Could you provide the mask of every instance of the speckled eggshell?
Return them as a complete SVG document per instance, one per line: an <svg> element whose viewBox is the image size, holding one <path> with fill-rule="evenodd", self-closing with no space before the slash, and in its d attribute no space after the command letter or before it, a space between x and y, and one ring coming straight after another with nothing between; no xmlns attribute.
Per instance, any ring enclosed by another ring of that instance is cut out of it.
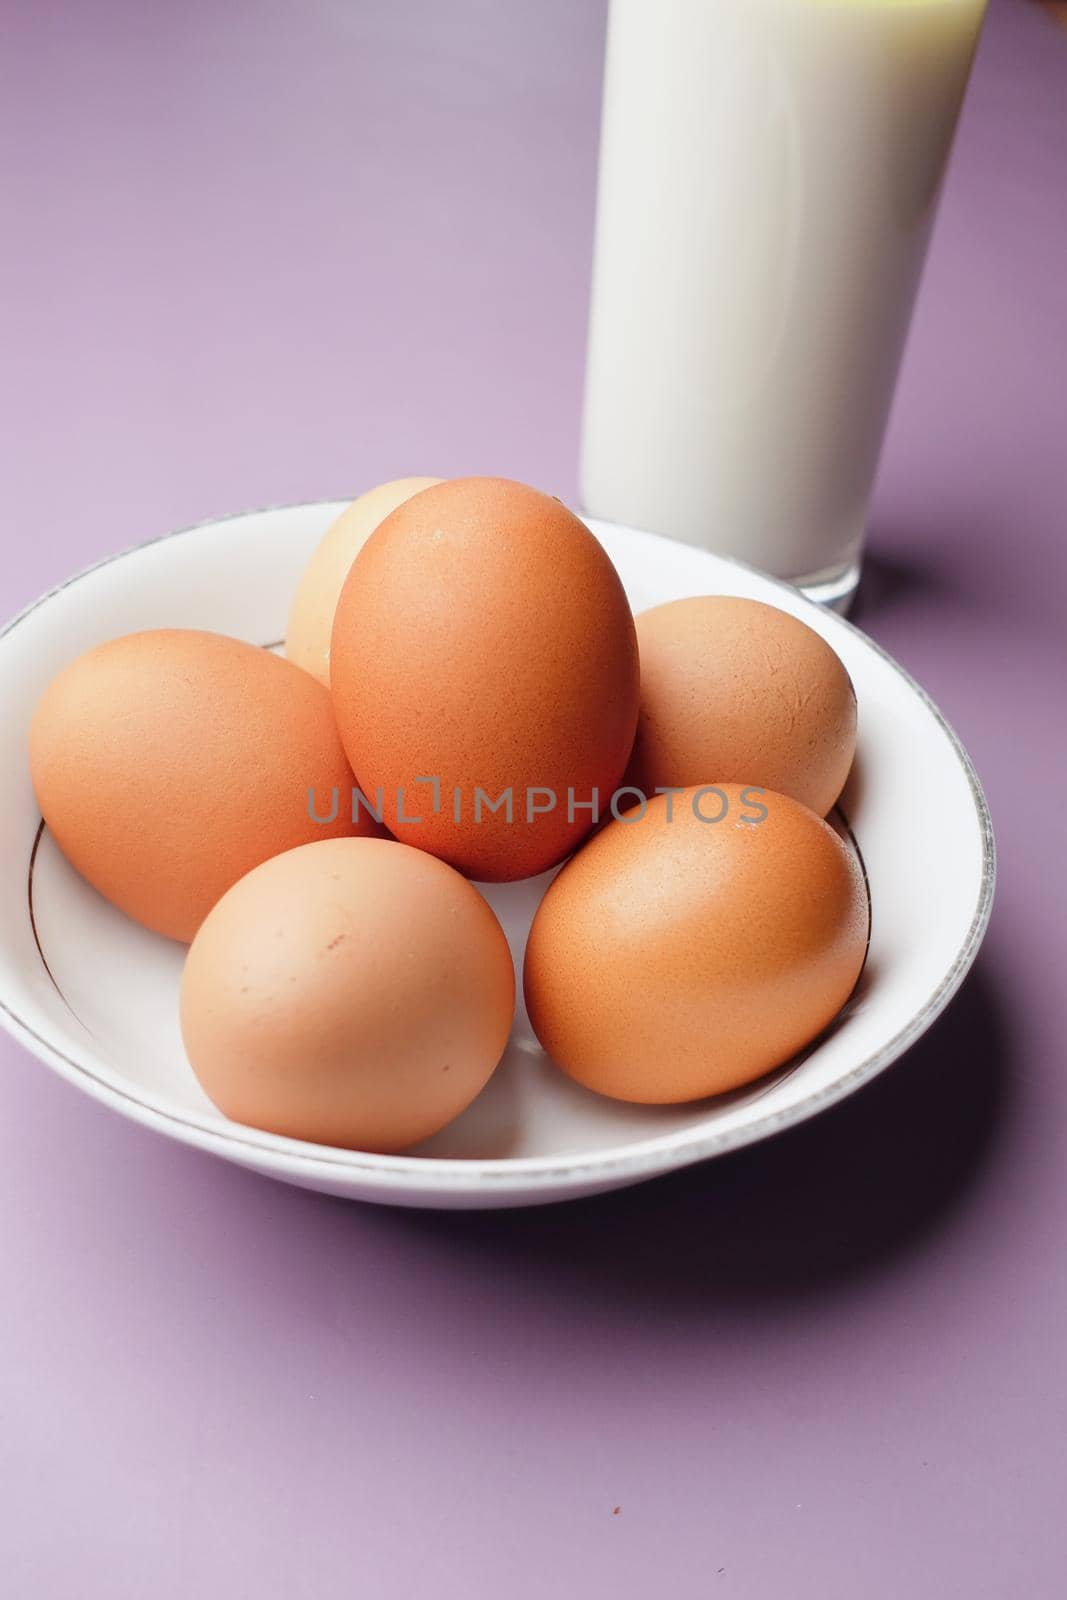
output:
<svg viewBox="0 0 1067 1600"><path fill-rule="evenodd" d="M523 485L502 479L470 478L445 482L410 498L382 523L360 552L343 587L333 629L331 683L338 723L364 793L375 802L380 789L386 823L402 841L432 851L474 878L499 881L528 877L560 861L591 828L592 813L579 807L596 787L605 806L629 758L637 715L638 669L634 624L620 580L598 540L558 500ZM480 822L474 818L476 787L492 801L512 790L512 815L482 807Z"/></svg>
<svg viewBox="0 0 1067 1600"><path fill-rule="evenodd" d="M53 679L36 707L30 731L30 772L41 813L66 857L99 892L144 927L187 942L220 896L250 869L281 851L316 839L377 830L362 811L357 830L351 822L353 775L337 732L328 691L310 675L267 651L226 636L191 630L153 630L120 637L77 658ZM336 790L334 820L317 823L310 815L309 790L314 790L316 815L329 818Z"/></svg>
<svg viewBox="0 0 1067 1600"><path fill-rule="evenodd" d="M857 721L856 697L848 674L834 651L818 634L794 616L762 602L727 596L704 596L669 602L642 613L636 620L641 662L641 707L628 781L650 797L657 788L715 782L756 783L792 796L823 817L834 806L847 777L855 752Z"/></svg>
<svg viewBox="0 0 1067 1600"><path fill-rule="evenodd" d="M854 852L814 813L786 796L727 785L657 798L622 821L612 821L567 863L549 888L535 916L526 951L524 981L529 1016L540 1043L566 1073L592 1090L618 1099L645 1103L683 1102L734 1089L788 1061L830 1023L848 998L863 968L868 934L868 904L862 872Z"/></svg>
<svg viewBox="0 0 1067 1600"><path fill-rule="evenodd" d="M411 477L383 483L359 496L333 522L314 551L294 595L288 623L285 649L287 658L329 686L330 643L336 604L349 569L369 536L384 518L412 495L441 481L432 477Z"/></svg>
<svg viewBox="0 0 1067 1600"><path fill-rule="evenodd" d="M298 1139L373 1151L398 1151L428 1136L456 1117L488 1081L506 1046L514 1010L514 969L507 941L491 909L475 888L444 862L404 845L379 838L323 841L275 857L235 884L207 917L188 953L181 988L181 1026L189 1060L209 1097L232 1120Z"/></svg>

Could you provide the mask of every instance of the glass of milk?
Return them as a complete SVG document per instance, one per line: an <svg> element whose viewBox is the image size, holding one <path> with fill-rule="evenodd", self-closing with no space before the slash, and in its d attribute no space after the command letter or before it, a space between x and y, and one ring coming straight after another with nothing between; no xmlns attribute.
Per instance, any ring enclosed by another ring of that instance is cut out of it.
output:
<svg viewBox="0 0 1067 1600"><path fill-rule="evenodd" d="M599 191L581 465L582 505L591 515L650 529L733 556L797 584L822 602L846 609L858 581L868 502L937 200L985 8L985 0L610 0Z"/></svg>

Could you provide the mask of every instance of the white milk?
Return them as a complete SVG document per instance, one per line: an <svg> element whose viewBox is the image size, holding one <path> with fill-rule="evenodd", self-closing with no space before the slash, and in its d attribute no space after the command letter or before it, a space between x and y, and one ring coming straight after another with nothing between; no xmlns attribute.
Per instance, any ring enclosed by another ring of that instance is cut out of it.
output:
<svg viewBox="0 0 1067 1600"><path fill-rule="evenodd" d="M781 577L821 584L822 598L846 602L855 581L870 491L937 198L986 0L611 0L582 458L582 505L592 515L641 526L742 558Z"/></svg>

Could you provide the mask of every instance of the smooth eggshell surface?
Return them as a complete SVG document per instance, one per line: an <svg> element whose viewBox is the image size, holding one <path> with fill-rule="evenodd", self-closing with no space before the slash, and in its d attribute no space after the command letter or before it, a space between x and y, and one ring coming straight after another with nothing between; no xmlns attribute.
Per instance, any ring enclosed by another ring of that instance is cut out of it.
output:
<svg viewBox="0 0 1067 1600"><path fill-rule="evenodd" d="M72 662L52 680L35 710L30 733L31 776L41 813L67 858L99 892L143 926L187 942L220 896L245 873L274 854L312 840L353 833L351 795L354 779L336 729L328 691L304 671L256 646L220 635L192 630L156 630L127 635L95 648ZM332 792L337 791L336 817L320 824L310 816L309 789L318 815L330 816ZM362 812L358 831L373 831Z"/></svg>
<svg viewBox="0 0 1067 1600"><path fill-rule="evenodd" d="M865 962L869 909L862 872L855 854L822 819L789 797L725 785L659 798L602 828L552 882L535 916L526 951L524 983L531 1023L542 1045L565 1072L592 1090L623 1100L652 1103L688 1101L739 1087L787 1061L828 1025L849 997Z"/></svg>
<svg viewBox="0 0 1067 1600"><path fill-rule="evenodd" d="M514 968L506 939L491 909L475 888L445 863L405 845L379 838L318 842L270 860L236 884L207 917L188 953L181 989L181 1024L189 1060L208 1095L229 1118L269 1131L314 1142L375 1151L401 1150L438 1130L465 1108L491 1076L507 1043L514 1007Z"/></svg>
<svg viewBox="0 0 1067 1600"><path fill-rule="evenodd" d="M669 602L642 613L636 620L641 662L641 710L627 781L650 797L659 788L730 782L760 785L790 795L823 817L834 806L847 777L855 750L857 723L856 700L849 676L833 649L800 619L765 603L728 596L704 596Z"/></svg>
<svg viewBox="0 0 1067 1600"><path fill-rule="evenodd" d="M347 574L363 545L382 520L412 495L441 481L432 477L411 477L383 483L359 496L332 523L312 555L294 595L288 623L285 649L287 658L329 686L329 663L331 634L337 602Z"/></svg>
<svg viewBox="0 0 1067 1600"><path fill-rule="evenodd" d="M562 859L590 829L592 789L604 805L621 777L632 746L638 703L638 661L633 621L620 580L598 540L558 500L507 479L471 478L445 482L408 499L381 524L357 556L338 602L332 641L331 685L340 731L364 793L375 802L380 789L386 824L405 842L432 851L476 879L509 880L534 875ZM505 800L495 813L477 797L479 788L489 801Z"/></svg>

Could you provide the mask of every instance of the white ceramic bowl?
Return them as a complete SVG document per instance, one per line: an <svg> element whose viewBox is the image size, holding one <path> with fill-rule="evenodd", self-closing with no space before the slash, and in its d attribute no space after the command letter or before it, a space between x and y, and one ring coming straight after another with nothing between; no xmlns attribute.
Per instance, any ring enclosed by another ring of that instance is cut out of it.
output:
<svg viewBox="0 0 1067 1600"><path fill-rule="evenodd" d="M687 1106L649 1109L602 1100L567 1080L541 1052L520 1003L509 1052L489 1088L465 1114L415 1153L388 1157L306 1144L230 1123L204 1097L184 1057L177 1020L177 993L184 950L128 921L77 877L40 823L28 777L26 739L32 707L51 675L80 652L111 637L142 628L192 626L275 646L282 638L291 594L309 553L341 504L323 503L243 514L176 533L106 560L29 606L0 636L0 1020L28 1050L84 1091L156 1131L288 1182L354 1198L429 1207L489 1207L543 1202L606 1191L737 1148L782 1130L843 1098L882 1071L927 1028L955 992L977 952L988 919L995 879L990 819L977 778L961 745L929 698L888 656L846 621L820 610L786 586L719 557L642 533L591 523L620 572L635 611L681 596L725 592L759 598L794 613L823 635L841 656L855 683L861 718L857 762L840 805L863 856L873 908L869 961L859 989L835 1028L801 1059L740 1093ZM508 933L520 972L525 935L547 878L485 888Z"/></svg>

